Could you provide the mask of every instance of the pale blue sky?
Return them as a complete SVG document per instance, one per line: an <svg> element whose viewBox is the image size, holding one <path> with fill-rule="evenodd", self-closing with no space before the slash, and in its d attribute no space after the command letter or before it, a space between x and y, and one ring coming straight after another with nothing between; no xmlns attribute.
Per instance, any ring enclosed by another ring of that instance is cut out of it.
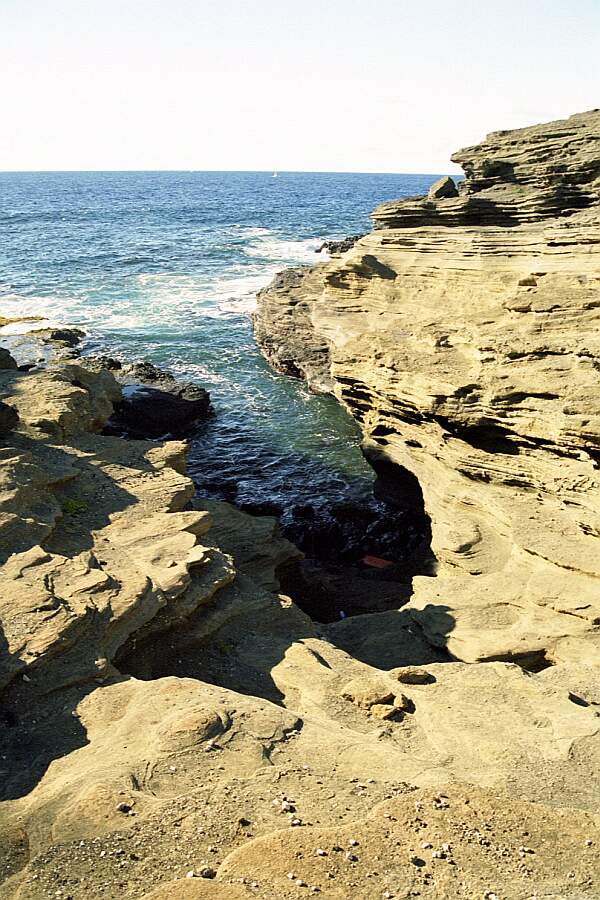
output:
<svg viewBox="0 0 600 900"><path fill-rule="evenodd" d="M438 173L455 169L448 161L451 151L480 140L488 131L525 125L600 106L600 0L521 0L444 2L431 0L105 0L0 0L0 169L261 169Z"/></svg>

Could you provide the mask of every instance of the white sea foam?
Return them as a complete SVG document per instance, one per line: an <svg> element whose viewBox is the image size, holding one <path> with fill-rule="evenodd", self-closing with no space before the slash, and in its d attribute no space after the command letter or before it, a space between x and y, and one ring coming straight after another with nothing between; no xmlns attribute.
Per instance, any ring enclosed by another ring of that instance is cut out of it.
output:
<svg viewBox="0 0 600 900"><path fill-rule="evenodd" d="M323 240L313 238L299 241L270 238L265 237L251 242L244 250L245 254L252 257L287 262L315 262L319 260L318 250Z"/></svg>
<svg viewBox="0 0 600 900"><path fill-rule="evenodd" d="M30 317L41 317L38 321L25 321L8 324L1 329L1 334L12 335L24 334L36 329L59 326L79 322L84 323L86 316L77 298L54 298L35 296L24 296L12 293L0 295L0 316L7 318Z"/></svg>

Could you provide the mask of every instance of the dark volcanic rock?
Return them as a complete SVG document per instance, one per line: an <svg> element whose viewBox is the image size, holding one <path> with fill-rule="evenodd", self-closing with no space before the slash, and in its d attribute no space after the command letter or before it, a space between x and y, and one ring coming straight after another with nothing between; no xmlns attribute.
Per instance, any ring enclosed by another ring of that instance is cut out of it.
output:
<svg viewBox="0 0 600 900"><path fill-rule="evenodd" d="M108 434L125 434L134 438L158 438L168 434L178 437L184 437L200 421L206 418L210 412L210 399L208 393L197 386L193 386L197 396L193 399L144 385L136 386L125 392L123 401L115 405L114 412L105 430ZM181 392L185 392L185 385Z"/></svg>
<svg viewBox="0 0 600 900"><path fill-rule="evenodd" d="M17 425L19 418L17 411L10 405L0 401L0 436L5 436Z"/></svg>
<svg viewBox="0 0 600 900"><path fill-rule="evenodd" d="M52 344L64 348L73 348L80 344L85 336L85 332L78 328L52 328L36 330L32 335L38 338L44 343Z"/></svg>
<svg viewBox="0 0 600 900"><path fill-rule="evenodd" d="M357 241L364 237L364 234L355 234L340 240L327 240L316 250L317 254L323 251L327 251L330 255L335 256L341 255L351 249Z"/></svg>
<svg viewBox="0 0 600 900"><path fill-rule="evenodd" d="M114 412L105 429L105 433L123 435L138 439L163 437L168 434L177 437L185 437L197 423L207 418L212 412L209 392L193 382L180 383L167 371L161 369L146 361L128 364L107 356L85 358L84 365L94 371L109 370L124 388L122 401L115 405Z"/></svg>
<svg viewBox="0 0 600 900"><path fill-rule="evenodd" d="M0 369L17 369L17 364L12 356L9 351L4 348L0 348Z"/></svg>

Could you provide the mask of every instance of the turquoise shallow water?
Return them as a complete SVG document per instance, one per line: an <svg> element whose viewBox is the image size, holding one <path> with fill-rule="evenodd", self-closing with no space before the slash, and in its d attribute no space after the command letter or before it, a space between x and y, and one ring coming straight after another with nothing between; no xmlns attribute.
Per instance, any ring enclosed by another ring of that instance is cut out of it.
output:
<svg viewBox="0 0 600 900"><path fill-rule="evenodd" d="M382 200L423 193L437 176L282 173L236 173L166 172L160 173L0 173L0 315L43 314L54 323L80 323L89 330L87 349L135 359L146 358L210 389L216 416L195 435L189 466L202 494L235 498L239 503L280 505L289 519L294 508L308 505L320 511L336 503L370 499L373 475L360 454L357 427L332 399L312 396L301 382L275 374L261 357L253 340L250 318L256 292L286 265L318 261L315 250L323 240L369 229L369 211Z"/></svg>

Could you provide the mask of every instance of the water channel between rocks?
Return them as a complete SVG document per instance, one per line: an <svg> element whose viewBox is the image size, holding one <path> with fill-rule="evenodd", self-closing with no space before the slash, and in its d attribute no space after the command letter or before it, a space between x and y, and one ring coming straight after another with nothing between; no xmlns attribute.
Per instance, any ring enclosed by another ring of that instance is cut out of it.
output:
<svg viewBox="0 0 600 900"><path fill-rule="evenodd" d="M391 556L410 538L410 523L391 514L373 496L374 473L360 454L358 427L333 398L313 396L302 382L276 374L259 354L249 320L257 291L285 266L318 262L316 250L324 240L369 229L369 211L382 200L424 192L435 176L281 173L275 180L270 173L29 173L0 175L3 205L0 215L0 315L45 315L52 324L81 324L90 332L86 351L133 359L145 358L209 389L216 415L197 430L192 443L188 467L201 496L229 500L253 512L278 514L286 534L314 558L355 561L368 552Z"/></svg>

